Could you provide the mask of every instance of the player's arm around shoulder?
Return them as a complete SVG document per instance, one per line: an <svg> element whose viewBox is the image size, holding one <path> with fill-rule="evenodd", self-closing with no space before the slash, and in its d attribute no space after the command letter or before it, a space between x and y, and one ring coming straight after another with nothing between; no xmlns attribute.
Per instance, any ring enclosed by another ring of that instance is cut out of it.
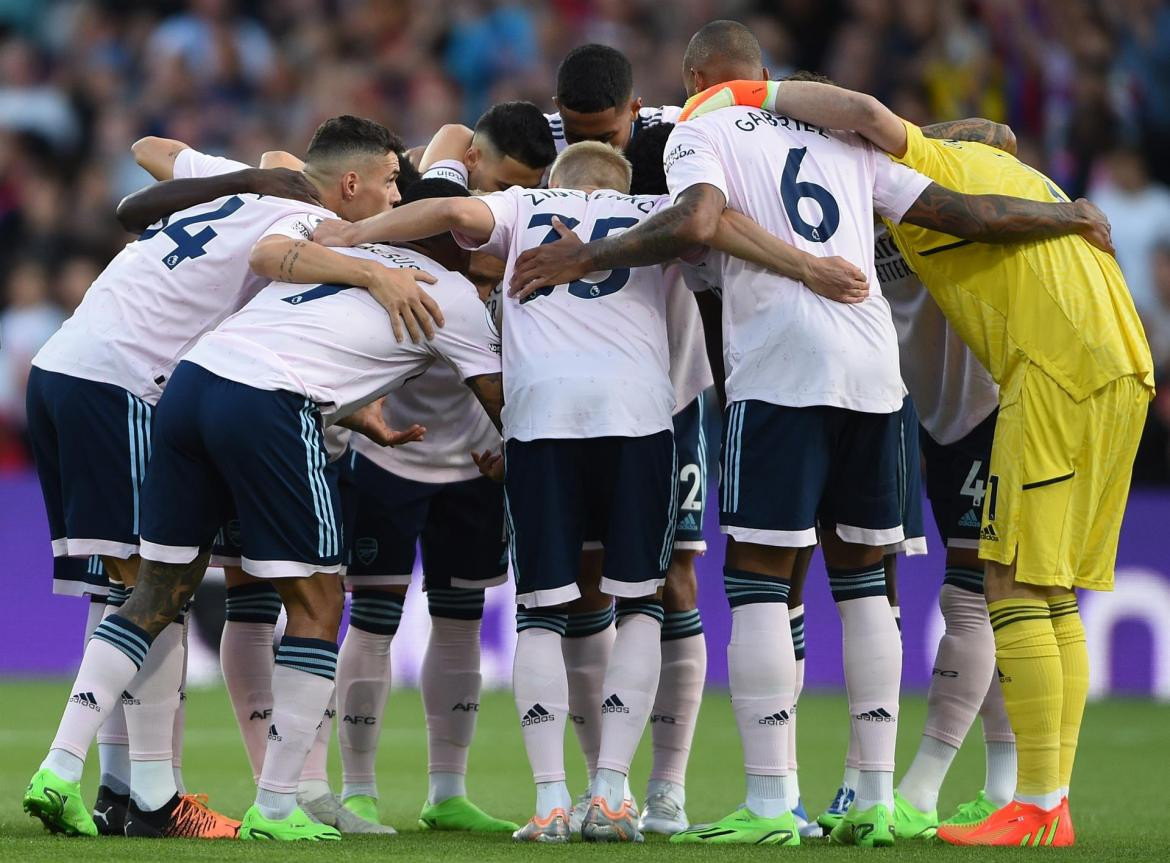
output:
<svg viewBox="0 0 1170 863"><path fill-rule="evenodd" d="M351 246L367 243L385 242L390 243L414 241L452 230L472 241L485 242L490 238L495 226L495 218L489 205L476 197L445 197L415 201L353 223L335 220L327 220L318 225L312 239L323 246Z"/></svg>
<svg viewBox="0 0 1170 863"><path fill-rule="evenodd" d="M1114 251L1107 216L1085 198L1072 202L1043 202L1003 195L968 195L931 182L903 215L901 221L970 241L990 243L1028 242L1075 234L1079 235L1098 248L1110 253Z"/></svg>
<svg viewBox="0 0 1170 863"><path fill-rule="evenodd" d="M981 143L1015 156L1017 150L1017 141L1014 132L1008 125L982 118L968 118L937 123L921 127L921 132L925 138Z"/></svg>
<svg viewBox="0 0 1170 863"><path fill-rule="evenodd" d="M446 161L464 162L466 154L471 145L474 134L472 129L460 124L446 124L437 131L423 152L418 163L419 170L424 173L439 162Z"/></svg>
<svg viewBox="0 0 1170 863"><path fill-rule="evenodd" d="M137 164L158 180L168 180L173 178L175 161L183 150L189 149L189 145L181 141L154 136L146 136L136 141L130 148Z"/></svg>
<svg viewBox="0 0 1170 863"><path fill-rule="evenodd" d="M270 280L301 284L346 284L365 288L390 316L395 338L402 342L404 329L413 342L434 337L434 326L443 327L443 314L437 303L420 287L419 283L435 283L435 277L423 271L385 267L372 259L343 254L304 238L273 232L261 238L252 248L249 260L250 267L257 275Z"/></svg>

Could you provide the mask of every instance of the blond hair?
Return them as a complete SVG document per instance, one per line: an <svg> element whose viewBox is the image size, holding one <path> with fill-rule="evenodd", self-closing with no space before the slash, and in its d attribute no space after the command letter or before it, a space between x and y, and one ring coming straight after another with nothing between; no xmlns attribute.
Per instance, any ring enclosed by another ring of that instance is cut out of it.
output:
<svg viewBox="0 0 1170 863"><path fill-rule="evenodd" d="M620 151L606 143L595 141L583 141L571 145L560 153L552 165L549 178L550 185L555 185L565 188L582 188L586 187L611 189L624 193L629 193L632 176L631 164Z"/></svg>

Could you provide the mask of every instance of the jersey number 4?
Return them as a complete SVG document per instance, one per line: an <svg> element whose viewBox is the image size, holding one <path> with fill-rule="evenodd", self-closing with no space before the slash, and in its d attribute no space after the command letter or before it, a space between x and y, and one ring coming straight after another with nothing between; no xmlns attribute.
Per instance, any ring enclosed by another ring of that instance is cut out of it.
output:
<svg viewBox="0 0 1170 863"><path fill-rule="evenodd" d="M610 271L608 276L597 282L590 282L580 279L570 282L567 286L569 294L582 299L596 299L616 292L626 285L630 277L630 268L619 268ZM552 243L559 240L560 236L556 229L552 227L552 221L555 217L571 230L579 224L578 220L558 214L548 213L536 213L531 218L527 228L548 227L549 231L541 241L540 245ZM597 220L590 237L590 242L604 238L615 231L627 229L637 224L638 219L627 217L611 217ZM520 302L524 303L551 293L556 286L549 286L537 290Z"/></svg>
<svg viewBox="0 0 1170 863"><path fill-rule="evenodd" d="M140 241L149 240L159 233L163 233L177 245L163 257L162 261L167 268L172 270L184 261L203 256L206 252L205 246L219 234L209 225L194 233L188 233L189 226L222 219L234 213L243 206L243 200L237 196L231 196L215 211L189 216L169 224L164 220L161 227L145 231L140 237Z"/></svg>
<svg viewBox="0 0 1170 863"><path fill-rule="evenodd" d="M829 240L837 230L840 222L840 213L838 204L830 191L821 185L812 182L796 180L801 164L807 153L807 147L790 149L781 175L781 198L787 216L795 232L810 242L823 243ZM811 199L820 207L821 221L816 224L805 221L799 210L799 202L804 199Z"/></svg>

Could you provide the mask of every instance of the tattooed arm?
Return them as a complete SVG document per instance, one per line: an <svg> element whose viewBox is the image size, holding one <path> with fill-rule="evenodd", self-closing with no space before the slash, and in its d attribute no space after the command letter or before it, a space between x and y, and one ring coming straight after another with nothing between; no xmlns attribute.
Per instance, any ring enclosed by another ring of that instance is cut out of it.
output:
<svg viewBox="0 0 1170 863"><path fill-rule="evenodd" d="M1109 223L1103 213L1084 198L1073 202L1045 203L1001 195L965 195L932 182L903 216L901 221L971 241L997 243L1024 242L1071 234L1079 234L1096 247L1112 253Z"/></svg>
<svg viewBox="0 0 1170 863"><path fill-rule="evenodd" d="M498 431L502 431L501 413L504 402L502 383L502 374L498 372L490 374L478 375L465 381L466 385L472 390Z"/></svg>
<svg viewBox="0 0 1170 863"><path fill-rule="evenodd" d="M648 266L665 262L685 254L696 247L708 245L717 232L726 201L724 194L714 186L703 183L686 188L673 205L664 209L624 233L582 245L569 237L525 251L517 260L509 291L510 295L522 298L540 287L566 283L592 272L623 267Z"/></svg>
<svg viewBox="0 0 1170 863"><path fill-rule="evenodd" d="M250 266L256 274L271 280L301 284L343 284L366 288L388 313L396 339L402 341L404 326L413 342L419 342L424 333L427 339L434 336L434 325L443 326L443 315L438 305L417 283L433 283L437 280L425 271L387 267L373 260L346 255L311 241L271 233L257 242L251 251Z"/></svg>
<svg viewBox="0 0 1170 863"><path fill-rule="evenodd" d="M958 141L969 141L982 143L1013 155L1017 152L1017 140L1010 126L981 118L968 118L959 120L938 123L921 127L922 134L928 138Z"/></svg>

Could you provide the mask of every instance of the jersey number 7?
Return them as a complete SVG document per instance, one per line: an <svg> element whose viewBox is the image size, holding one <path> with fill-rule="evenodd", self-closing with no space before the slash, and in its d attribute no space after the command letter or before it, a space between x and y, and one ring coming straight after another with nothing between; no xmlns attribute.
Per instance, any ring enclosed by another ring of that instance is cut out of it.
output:
<svg viewBox="0 0 1170 863"><path fill-rule="evenodd" d="M579 279L571 282L567 285L569 294L582 299L596 299L616 292L626 285L630 277L630 268L619 268L610 271L608 276L596 283ZM537 213L532 216L527 228L549 227L549 231L541 241L540 245L556 242L561 237L551 223L554 218L558 219L570 230L580 224L578 220L558 214L548 213ZM612 217L597 220L590 237L590 242L604 238L615 231L627 229L637 224L639 220L631 217ZM524 303L551 293L555 286L548 286L537 290L520 302Z"/></svg>

